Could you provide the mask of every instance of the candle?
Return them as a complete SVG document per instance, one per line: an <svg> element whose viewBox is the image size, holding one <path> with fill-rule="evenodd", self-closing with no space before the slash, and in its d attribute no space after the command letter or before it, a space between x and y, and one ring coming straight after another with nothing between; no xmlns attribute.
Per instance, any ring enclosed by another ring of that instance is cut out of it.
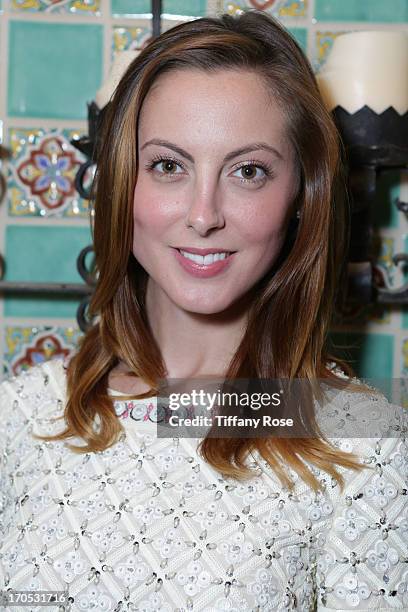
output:
<svg viewBox="0 0 408 612"><path fill-rule="evenodd" d="M350 113L354 113L366 105L378 114L392 106L401 116L408 111L408 36L405 32L385 31L360 31L339 35L334 41L333 46L325 64L316 76L319 88L327 108L331 111L338 105Z"/></svg>

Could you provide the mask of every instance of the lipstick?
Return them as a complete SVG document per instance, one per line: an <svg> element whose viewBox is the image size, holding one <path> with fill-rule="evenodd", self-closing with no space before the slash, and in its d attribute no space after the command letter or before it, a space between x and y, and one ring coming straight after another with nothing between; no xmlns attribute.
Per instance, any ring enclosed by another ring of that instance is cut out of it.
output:
<svg viewBox="0 0 408 612"><path fill-rule="evenodd" d="M197 278L209 278L221 273L228 268L231 264L235 254L235 252L230 252L225 258L206 265L193 261L182 255L177 248L173 248L174 253L177 260L185 271ZM229 252L218 249L199 249L187 247L183 249L194 254L204 255L220 252Z"/></svg>

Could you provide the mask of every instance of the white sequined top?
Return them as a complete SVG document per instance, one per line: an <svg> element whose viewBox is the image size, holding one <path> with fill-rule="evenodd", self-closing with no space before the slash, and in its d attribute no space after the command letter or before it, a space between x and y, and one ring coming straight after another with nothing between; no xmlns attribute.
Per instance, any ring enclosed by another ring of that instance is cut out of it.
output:
<svg viewBox="0 0 408 612"><path fill-rule="evenodd" d="M316 494L290 470L296 486L292 493L283 488L271 468L256 454L251 455L259 473L246 483L223 477L196 454L197 438L157 438L154 417L154 398L129 402L115 401L115 410L126 431L121 440L103 452L75 454L62 442L41 442L32 438L30 432L50 434L63 429L62 421L52 424L47 420L63 413L66 389L65 372L62 359L54 359L0 384L0 435L1 457L0 503L0 590L26 591L25 601L9 610L44 610L28 599L29 592L68 591L68 600L45 610L168 612L248 612L280 610L322 611L345 610L408 610L408 442L400 432L393 437L355 438L336 438L332 441L344 451L356 451L371 468L359 473L338 467L347 482L343 493L330 476L314 467L313 471L325 485L324 493ZM336 409L320 413L317 421L323 425L328 418L340 426L343 418L355 418L356 436L360 433L359 424L382 419L387 412L400 420L407 412L383 398L374 399L363 393L355 395L345 390L336 396ZM84 442L72 437L68 442L78 445Z"/></svg>

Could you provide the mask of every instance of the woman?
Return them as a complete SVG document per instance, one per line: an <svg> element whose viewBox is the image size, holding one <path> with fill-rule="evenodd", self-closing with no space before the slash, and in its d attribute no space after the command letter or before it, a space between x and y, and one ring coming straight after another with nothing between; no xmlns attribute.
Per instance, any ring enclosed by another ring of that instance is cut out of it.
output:
<svg viewBox="0 0 408 612"><path fill-rule="evenodd" d="M339 173L339 144L336 129L320 98L311 68L293 38L265 13L250 11L239 16L199 19L172 28L150 43L128 68L111 101L98 163L93 234L98 280L90 311L99 318L68 363L52 360L2 384L3 434L3 541L0 560L2 589L67 591L69 596L61 609L181 611L407 609L407 448L402 434L367 436L363 428L380 416L391 429L404 411L345 375L327 351L326 340L345 237L344 208L333 196ZM315 437L251 437L245 429L238 436L198 439L157 435L157 392L160 379L201 378L220 375L228 379L324 379L339 388L329 410L314 403L310 421ZM343 415L353 424L354 438L337 429Z"/></svg>

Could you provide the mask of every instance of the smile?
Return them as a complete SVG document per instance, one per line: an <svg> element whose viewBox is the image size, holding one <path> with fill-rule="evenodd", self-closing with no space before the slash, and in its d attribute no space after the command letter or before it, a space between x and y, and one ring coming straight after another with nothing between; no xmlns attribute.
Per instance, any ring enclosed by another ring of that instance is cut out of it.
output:
<svg viewBox="0 0 408 612"><path fill-rule="evenodd" d="M208 254L204 256L196 254L181 250L179 251L184 257L201 265L207 265L212 264L216 261L223 260L230 255L230 252L224 252L214 253Z"/></svg>
<svg viewBox="0 0 408 612"><path fill-rule="evenodd" d="M177 248L173 248L173 251L177 260L185 272L197 278L208 278L219 274L227 270L230 266L237 252L226 252L212 253L204 255L199 255L195 253L190 253L185 251L181 251Z"/></svg>

